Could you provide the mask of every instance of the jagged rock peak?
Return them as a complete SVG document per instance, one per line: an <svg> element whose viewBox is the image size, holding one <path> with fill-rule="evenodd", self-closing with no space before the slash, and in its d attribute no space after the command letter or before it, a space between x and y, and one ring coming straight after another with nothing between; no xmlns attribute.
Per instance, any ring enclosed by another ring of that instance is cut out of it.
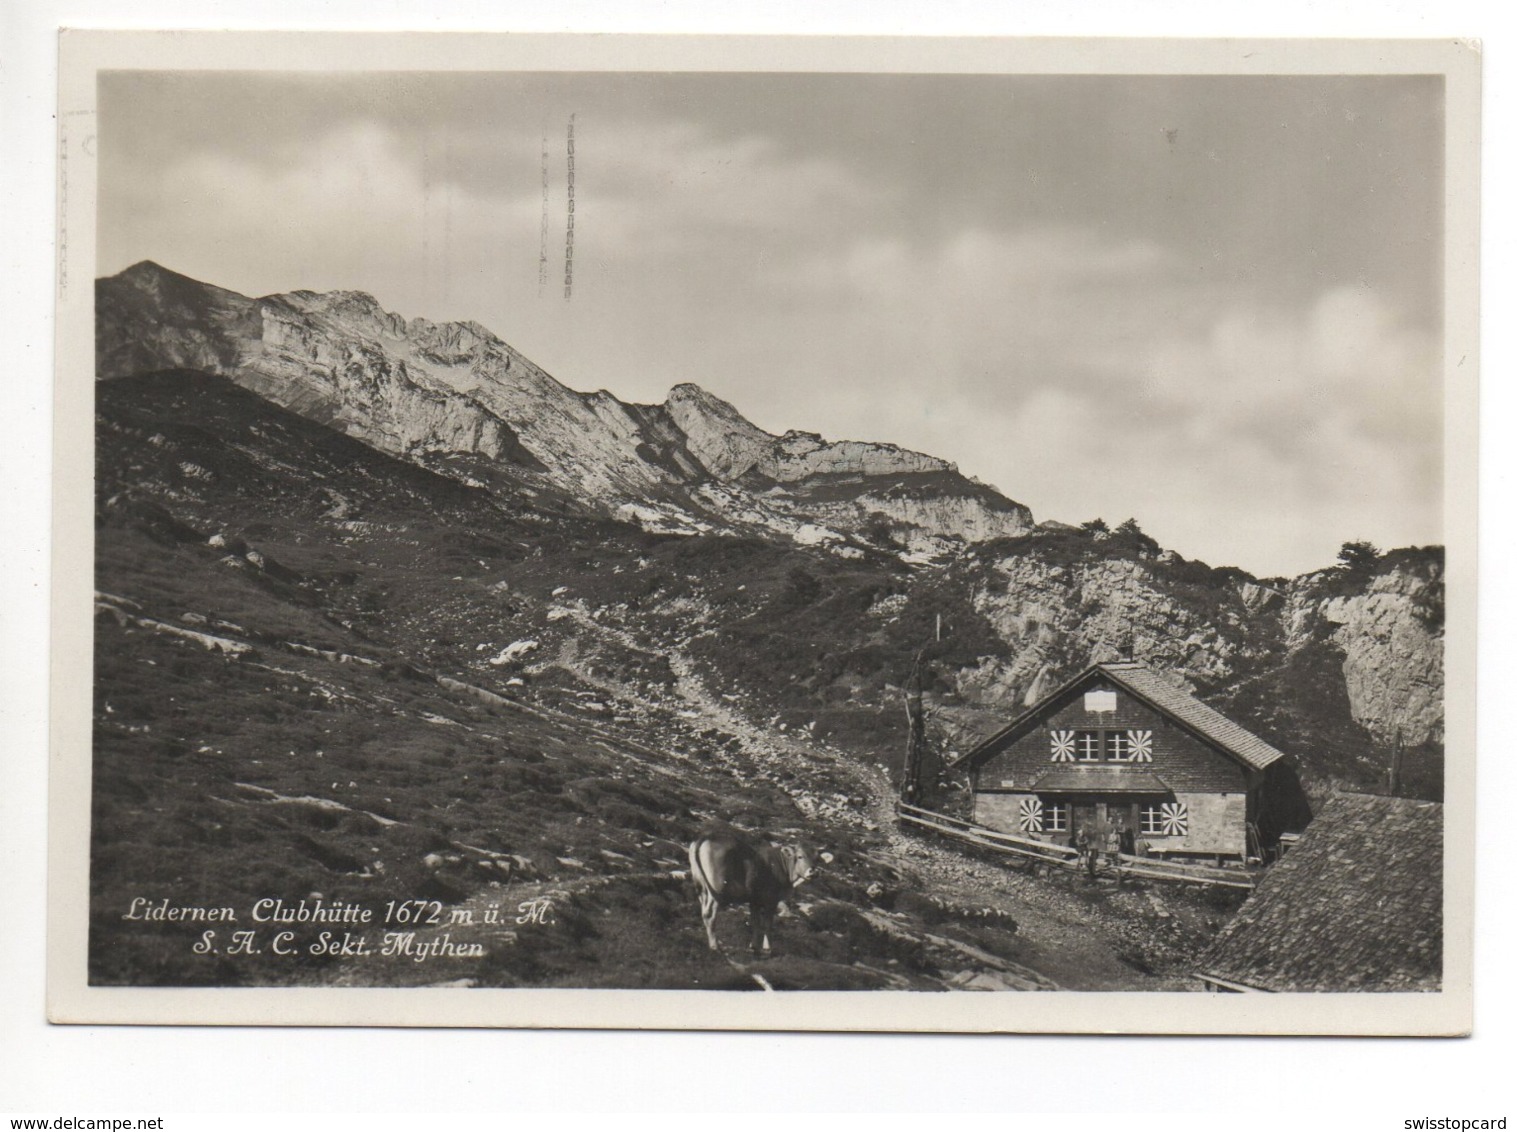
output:
<svg viewBox="0 0 1517 1132"><path fill-rule="evenodd" d="M694 382L683 382L675 385L670 389L665 401L666 408L675 404L683 404L698 407L724 415L741 417L731 403L715 395Z"/></svg>
<svg viewBox="0 0 1517 1132"><path fill-rule="evenodd" d="M167 267L151 259L144 259L121 270L114 278L140 284L145 282L162 281L176 281L189 284L212 291L222 291L226 289L212 284L205 283L195 278Z"/></svg>
<svg viewBox="0 0 1517 1132"><path fill-rule="evenodd" d="M687 382L675 385L666 397L664 407L683 429L685 422L699 418L746 435L772 442L774 437L751 423L729 402L713 394L696 384Z"/></svg>
<svg viewBox="0 0 1517 1132"><path fill-rule="evenodd" d="M303 289L264 297L260 302L277 304L292 308L306 315L314 315L331 320L347 330L377 331L390 339L407 339L415 345L423 359L443 364L461 364L483 355L499 355L504 359L510 350L505 343L487 328L472 320L435 322L421 317L406 318L385 308L372 294L359 290L317 292ZM509 368L509 360L502 367Z"/></svg>
<svg viewBox="0 0 1517 1132"><path fill-rule="evenodd" d="M948 461L886 443L858 441L828 442L817 433L789 430L779 439L774 449L775 467L763 469L775 479L787 481L819 475L897 475L905 473L957 473L957 467Z"/></svg>
<svg viewBox="0 0 1517 1132"><path fill-rule="evenodd" d="M319 301L321 305L329 308L354 307L371 311L383 311L381 305L372 294L359 290L337 290L325 292L315 292L303 289L290 293L303 299Z"/></svg>
<svg viewBox="0 0 1517 1132"><path fill-rule="evenodd" d="M671 388L663 407L673 422L685 436L688 449L711 474L723 479L736 479L766 459L772 449L776 439L744 418L733 405L692 383L682 383Z"/></svg>
<svg viewBox="0 0 1517 1132"><path fill-rule="evenodd" d="M182 302L201 296L214 301L242 297L224 288L209 284L163 266L152 260L142 260L122 270L114 278L135 290L162 300L175 300Z"/></svg>
<svg viewBox="0 0 1517 1132"><path fill-rule="evenodd" d="M750 423L733 405L692 383L682 383L671 389L664 406L671 419L688 438L687 447L712 474L723 479L735 479L752 470L777 482L788 483L820 476L865 476L957 472L953 463L886 443L855 441L828 441L816 432L792 429L777 437Z"/></svg>
<svg viewBox="0 0 1517 1132"><path fill-rule="evenodd" d="M167 276L186 280L188 277L166 268L151 259L144 259L124 269L118 273L118 278L129 280L136 280Z"/></svg>
<svg viewBox="0 0 1517 1132"><path fill-rule="evenodd" d="M372 294L359 290L339 290L318 292L306 289L302 289L264 297L291 302L302 310L329 313L339 313L350 312L369 317L379 317L405 324L405 320L384 308Z"/></svg>

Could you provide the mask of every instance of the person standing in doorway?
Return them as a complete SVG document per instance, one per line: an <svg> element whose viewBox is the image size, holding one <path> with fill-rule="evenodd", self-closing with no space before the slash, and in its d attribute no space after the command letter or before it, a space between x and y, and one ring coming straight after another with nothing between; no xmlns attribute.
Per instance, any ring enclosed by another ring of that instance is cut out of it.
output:
<svg viewBox="0 0 1517 1132"><path fill-rule="evenodd" d="M1097 842L1092 830L1087 826L1082 826L1078 835L1077 845L1080 855L1080 863L1089 877L1094 877L1096 871L1098 859L1098 849Z"/></svg>

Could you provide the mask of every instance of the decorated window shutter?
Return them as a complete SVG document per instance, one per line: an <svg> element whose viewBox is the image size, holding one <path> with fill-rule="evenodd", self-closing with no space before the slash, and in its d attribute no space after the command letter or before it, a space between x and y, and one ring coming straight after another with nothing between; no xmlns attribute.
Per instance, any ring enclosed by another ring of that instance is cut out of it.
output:
<svg viewBox="0 0 1517 1132"><path fill-rule="evenodd" d="M1167 803L1161 805L1160 821L1163 833L1168 836L1185 836L1188 831L1188 816L1186 803L1181 802Z"/></svg>
<svg viewBox="0 0 1517 1132"><path fill-rule="evenodd" d="M1074 762L1076 758L1075 749L1076 733L1072 730L1054 730L1050 732L1051 746L1051 762Z"/></svg>
<svg viewBox="0 0 1517 1132"><path fill-rule="evenodd" d="M1177 801L1143 805L1140 814L1140 824L1141 832L1150 836L1182 837L1188 835L1188 809L1186 803Z"/></svg>
<svg viewBox="0 0 1517 1132"><path fill-rule="evenodd" d="M1126 734L1126 758L1128 762L1152 763L1153 745L1153 736L1151 730L1129 730Z"/></svg>
<svg viewBox="0 0 1517 1132"><path fill-rule="evenodd" d="M1020 832L1029 833L1039 833L1043 831L1043 808L1040 798L1024 798L1019 802L1018 811L1018 824Z"/></svg>

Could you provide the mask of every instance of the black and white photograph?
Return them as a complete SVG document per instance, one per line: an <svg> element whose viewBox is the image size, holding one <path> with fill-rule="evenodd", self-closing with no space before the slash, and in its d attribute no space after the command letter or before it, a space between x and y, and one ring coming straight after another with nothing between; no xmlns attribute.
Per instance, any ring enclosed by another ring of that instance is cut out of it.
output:
<svg viewBox="0 0 1517 1132"><path fill-rule="evenodd" d="M55 556L57 621L80 665L55 703L54 945L67 950L50 973L59 1021L277 1021L895 1029L1455 1033L1469 1029L1475 445L1472 238L1476 55L1451 43L1381 51L1243 42L1070 57L1032 46L840 44L832 59L760 42L708 55L697 45L508 44L500 65L442 45L328 56L331 38L74 34L60 112L60 425L77 424L80 458L58 504L77 552Z"/></svg>

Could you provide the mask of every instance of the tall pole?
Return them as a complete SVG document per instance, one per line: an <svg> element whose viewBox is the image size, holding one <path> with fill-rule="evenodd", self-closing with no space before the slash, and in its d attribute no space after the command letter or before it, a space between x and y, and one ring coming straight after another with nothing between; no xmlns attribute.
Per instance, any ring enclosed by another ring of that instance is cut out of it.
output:
<svg viewBox="0 0 1517 1132"><path fill-rule="evenodd" d="M1403 751L1403 743L1400 729L1398 727L1394 734L1392 755L1389 773L1389 796L1394 797L1399 796Z"/></svg>
<svg viewBox="0 0 1517 1132"><path fill-rule="evenodd" d="M908 721L908 745L902 772L900 791L901 802L915 805L920 795L920 776L925 734L921 669L922 652L918 651L908 680L905 698Z"/></svg>

